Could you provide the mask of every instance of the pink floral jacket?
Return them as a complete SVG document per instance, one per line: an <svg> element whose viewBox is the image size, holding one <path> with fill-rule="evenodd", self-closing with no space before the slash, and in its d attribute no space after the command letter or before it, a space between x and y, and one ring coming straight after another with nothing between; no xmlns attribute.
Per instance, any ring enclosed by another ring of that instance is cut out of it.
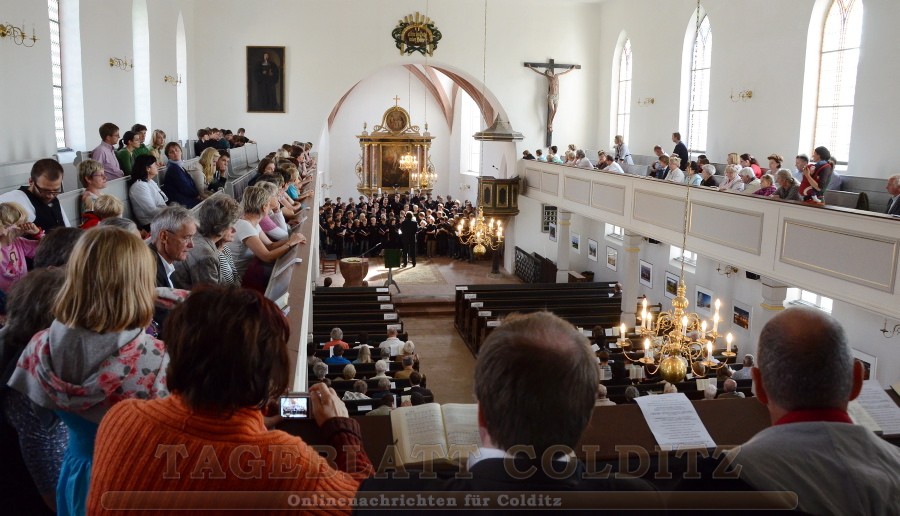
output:
<svg viewBox="0 0 900 516"><path fill-rule="evenodd" d="M149 399L168 396L165 373L169 360L164 343L137 329L116 333L100 334L79 328L69 328L55 320L50 328L36 334L23 352L9 383L10 387L20 391L40 406L54 410L63 410L75 413L89 420L98 422L112 405L124 399Z"/></svg>

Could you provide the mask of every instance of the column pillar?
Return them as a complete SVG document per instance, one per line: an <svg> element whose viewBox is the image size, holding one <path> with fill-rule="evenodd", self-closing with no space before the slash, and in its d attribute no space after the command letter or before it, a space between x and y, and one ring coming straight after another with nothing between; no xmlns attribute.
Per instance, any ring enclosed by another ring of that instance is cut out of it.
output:
<svg viewBox="0 0 900 516"><path fill-rule="evenodd" d="M572 212L559 210L557 216L557 268L556 283L567 283L570 264L570 229Z"/></svg>
<svg viewBox="0 0 900 516"><path fill-rule="evenodd" d="M640 247L643 242L643 236L625 230L623 238L623 249L617 258L617 275L622 286L621 306L622 316L622 322L631 327L636 325L636 309L639 290L639 257Z"/></svg>

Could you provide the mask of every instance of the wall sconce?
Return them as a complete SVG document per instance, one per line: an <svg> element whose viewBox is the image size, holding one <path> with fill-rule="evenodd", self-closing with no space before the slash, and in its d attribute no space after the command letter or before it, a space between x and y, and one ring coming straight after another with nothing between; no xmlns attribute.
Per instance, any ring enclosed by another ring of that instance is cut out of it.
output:
<svg viewBox="0 0 900 516"><path fill-rule="evenodd" d="M127 57L123 59L115 57L110 57L108 62L111 68L118 68L122 70L127 71L133 69L133 61L131 62L128 61Z"/></svg>
<svg viewBox="0 0 900 516"><path fill-rule="evenodd" d="M885 319L884 327L880 330L882 333L884 338L892 338L900 333L900 324L895 325L892 330L887 330L887 320Z"/></svg>
<svg viewBox="0 0 900 516"><path fill-rule="evenodd" d="M0 39L11 38L16 45L27 47L33 47L38 39L33 28L31 37L28 37L24 30L24 25L20 28L8 23L0 24Z"/></svg>
<svg viewBox="0 0 900 516"><path fill-rule="evenodd" d="M736 94L732 91L730 98L734 102L745 102L751 100L753 96L753 90L741 90Z"/></svg>
<svg viewBox="0 0 900 516"><path fill-rule="evenodd" d="M727 265L723 267L719 264L716 270L720 275L724 275L730 278L731 275L738 273L738 268L731 265Z"/></svg>
<svg viewBox="0 0 900 516"><path fill-rule="evenodd" d="M645 97L637 99L637 105L643 107L647 107L655 104L655 98L653 97Z"/></svg>
<svg viewBox="0 0 900 516"><path fill-rule="evenodd" d="M164 78L164 82L176 86L182 83L183 82L181 77L178 73L177 76L166 75Z"/></svg>

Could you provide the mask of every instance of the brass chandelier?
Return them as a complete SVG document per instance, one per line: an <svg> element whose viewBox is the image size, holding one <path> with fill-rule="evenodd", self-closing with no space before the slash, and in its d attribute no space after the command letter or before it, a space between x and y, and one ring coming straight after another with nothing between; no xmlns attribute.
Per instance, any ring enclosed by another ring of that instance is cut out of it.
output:
<svg viewBox="0 0 900 516"><path fill-rule="evenodd" d="M408 150L406 154L402 155L399 161L399 168L403 171L410 172L418 169L418 159Z"/></svg>
<svg viewBox="0 0 900 516"><path fill-rule="evenodd" d="M661 312L655 321L648 310L647 299L643 300L640 324L634 329L643 346L643 356L638 356L639 351L626 336L627 328L625 324L621 324L618 344L629 360L642 364L652 376L658 372L662 378L671 383L682 381L690 368L696 376L705 376L708 371L716 371L727 366L728 360L737 355L732 349L733 337L731 332L724 336L726 348L720 355L724 357L723 361L716 360L713 355L722 336L717 329L721 319L719 313L721 302L716 298L711 330L707 322L696 313L686 311L689 305L684 278L684 262L682 258L680 275L676 296L672 301L672 309ZM690 187L686 187L682 242L681 250L685 250L690 212ZM698 0L695 38L699 38L701 25L700 4ZM689 141L693 138L696 131L692 120ZM696 97L696 84L692 82L692 99ZM697 59L697 44L694 48L694 59ZM703 365L702 369L693 365Z"/></svg>
<svg viewBox="0 0 900 516"><path fill-rule="evenodd" d="M469 221L468 226L465 221L460 221L457 227L457 234L460 235L462 245L471 245L473 254L477 258L483 257L489 247L493 252L501 247L503 240L503 229L501 221L491 218L489 222L485 222L483 211L483 207L479 206L477 217Z"/></svg>

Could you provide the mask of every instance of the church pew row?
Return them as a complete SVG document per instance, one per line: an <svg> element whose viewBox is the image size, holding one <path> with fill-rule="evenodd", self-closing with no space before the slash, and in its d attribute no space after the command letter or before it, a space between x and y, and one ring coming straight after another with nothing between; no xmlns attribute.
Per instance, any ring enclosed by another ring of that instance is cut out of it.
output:
<svg viewBox="0 0 900 516"><path fill-rule="evenodd" d="M460 327L465 308L470 306L472 301L478 301L483 298L494 299L506 297L512 299L522 296L526 293L535 293L540 296L550 298L559 296L561 292L572 292L584 290L596 290L601 289L602 295L607 295L616 288L614 283L573 283L569 284L549 283L533 283L529 284L479 285L456 285L455 300L455 324Z"/></svg>
<svg viewBox="0 0 900 516"><path fill-rule="evenodd" d="M357 371L357 376L358 378L375 376L375 362L364 364L353 364ZM328 364L328 373L329 377L340 377L344 369L345 365ZM397 360L388 361L389 368L388 375L392 376L394 372L402 370L402 366ZM348 354L343 357L352 361L355 357L351 358ZM313 371L312 366L308 366L308 371L311 375Z"/></svg>
<svg viewBox="0 0 900 516"><path fill-rule="evenodd" d="M354 336L364 332L368 334L370 338L384 336L382 340L386 339L387 331L392 328L397 329L401 334L403 331L403 320L397 321L366 322L358 323L351 321L345 321L337 324L322 323L312 320L311 330L314 336L325 336L325 340L320 341L316 340L313 342L327 342L332 328L337 327L341 328L345 335Z"/></svg>
<svg viewBox="0 0 900 516"><path fill-rule="evenodd" d="M511 299L505 297L498 299L490 299L491 295L485 295L480 299L467 300L468 307L463 309L463 314L460 322L457 327L458 331L464 335L470 331L473 322L477 316L491 316L493 311L522 308L542 308L551 311L558 306L577 306L584 305L599 306L620 305L620 298L614 295L608 297L603 293L597 293L592 291L585 290L581 291L570 292L565 296L556 298L552 297L529 297L536 294L523 294L523 296L530 296Z"/></svg>
<svg viewBox="0 0 900 516"><path fill-rule="evenodd" d="M589 328L598 325L615 325L621 318L621 312L617 310L608 314L570 315L564 313L560 314L555 313L576 327ZM469 347L473 354L477 354L481 346L493 330L501 324L502 320L497 319L493 320L484 320L484 326L479 326L478 332L475 335L475 339Z"/></svg>

